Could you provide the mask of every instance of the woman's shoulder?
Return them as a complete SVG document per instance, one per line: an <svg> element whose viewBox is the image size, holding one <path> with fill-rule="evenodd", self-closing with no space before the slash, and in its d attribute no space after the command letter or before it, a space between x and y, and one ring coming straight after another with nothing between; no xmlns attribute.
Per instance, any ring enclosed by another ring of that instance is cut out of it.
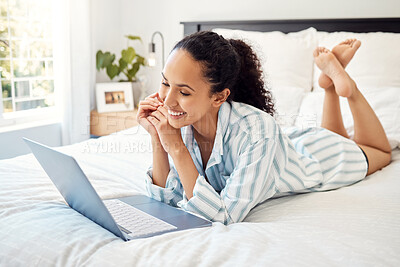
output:
<svg viewBox="0 0 400 267"><path fill-rule="evenodd" d="M274 118L269 114L250 105L238 102L233 102L232 100L231 105L230 125L232 129L237 127L236 131L240 132L249 136L255 142L263 138L274 139L279 131L279 127L276 122Z"/></svg>

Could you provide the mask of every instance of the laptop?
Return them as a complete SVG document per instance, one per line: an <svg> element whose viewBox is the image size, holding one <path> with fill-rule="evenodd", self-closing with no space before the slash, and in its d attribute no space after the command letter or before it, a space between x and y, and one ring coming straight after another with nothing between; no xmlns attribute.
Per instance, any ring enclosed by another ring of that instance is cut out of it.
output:
<svg viewBox="0 0 400 267"><path fill-rule="evenodd" d="M182 210L153 199L144 195L136 195L122 198L106 200L101 199L74 158L37 142L24 138L23 139L30 148L36 158L70 207L81 214L109 231L118 237L126 241L139 238L144 238L181 230L210 226L212 223L209 221Z"/></svg>

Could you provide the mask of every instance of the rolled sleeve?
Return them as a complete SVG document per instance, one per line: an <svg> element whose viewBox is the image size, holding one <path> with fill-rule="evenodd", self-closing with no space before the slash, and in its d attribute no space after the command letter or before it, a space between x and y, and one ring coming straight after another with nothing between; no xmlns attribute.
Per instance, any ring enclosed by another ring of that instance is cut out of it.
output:
<svg viewBox="0 0 400 267"><path fill-rule="evenodd" d="M242 221L254 206L275 194L275 179L269 175L276 148L276 144L274 141L265 139L249 145L238 158L235 168L228 179L225 187L219 195L203 176L199 175L196 181L193 191L193 196L189 201L185 197L177 204L183 209L198 214L212 221L224 223L225 225L236 222Z"/></svg>
<svg viewBox="0 0 400 267"><path fill-rule="evenodd" d="M146 183L146 188L148 196L154 199L168 204L172 206L177 206L177 203L182 200L183 196L183 187L178 176L178 174L174 167L171 167L170 171L168 175L166 183L165 188L153 184L153 178L152 170L151 166L147 172Z"/></svg>
<svg viewBox="0 0 400 267"><path fill-rule="evenodd" d="M221 203L221 197L214 189L206 180L203 176L199 175L196 181L193 191L193 197L189 200L184 196L181 202L177 204L184 210L198 214L209 220L213 220L216 216L221 210L223 203Z"/></svg>

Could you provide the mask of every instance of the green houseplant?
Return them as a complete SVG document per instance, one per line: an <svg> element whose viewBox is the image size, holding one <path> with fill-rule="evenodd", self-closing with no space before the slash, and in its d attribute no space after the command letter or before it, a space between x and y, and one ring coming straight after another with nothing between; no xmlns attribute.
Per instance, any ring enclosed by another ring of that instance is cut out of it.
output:
<svg viewBox="0 0 400 267"><path fill-rule="evenodd" d="M126 47L128 48L122 50L120 59L116 61L116 55L108 51L104 52L101 50L97 51L96 56L96 68L99 72L104 68L111 81L122 73L127 78L121 79L117 82L100 83L96 83L96 97L105 92L99 92L97 88L105 85L106 83L107 88L121 89L122 87L126 88L127 83L132 89L132 98L125 98L125 105L129 107L133 97L134 106L138 105L139 100L143 99L145 95L145 85L146 79L143 77L137 77L137 74L141 67L141 66L145 66L145 58L136 53L136 50L131 46ZM135 41L142 41L139 36L127 35L126 38ZM97 100L97 107L99 111L104 104L101 97ZM117 105L111 104L115 106Z"/></svg>
<svg viewBox="0 0 400 267"><path fill-rule="evenodd" d="M129 46L121 51L121 56L119 60L115 63L114 62L116 58L115 54L108 52L104 52L100 50L96 52L96 67L99 72L102 69L106 69L106 73L111 80L122 73L126 76L126 80L120 80L120 82L133 82L137 81L136 75L139 70L141 66L145 66L145 58L136 53L136 51L133 47ZM124 36L130 40L137 40L142 41L139 36L128 35Z"/></svg>

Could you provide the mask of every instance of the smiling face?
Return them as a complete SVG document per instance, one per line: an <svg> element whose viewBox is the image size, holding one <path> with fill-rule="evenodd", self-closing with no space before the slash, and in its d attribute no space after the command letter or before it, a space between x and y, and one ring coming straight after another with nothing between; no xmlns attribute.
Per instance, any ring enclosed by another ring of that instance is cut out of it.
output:
<svg viewBox="0 0 400 267"><path fill-rule="evenodd" d="M228 88L222 93L210 95L211 84L205 80L202 70L202 65L193 59L189 53L181 49L177 49L171 53L167 61L162 74L162 83L159 91L159 95L164 102L164 104L168 111L168 121L171 126L175 128L180 128L189 125L193 125L195 129L199 130L207 126L211 123L216 125L217 114L220 106L229 94Z"/></svg>

